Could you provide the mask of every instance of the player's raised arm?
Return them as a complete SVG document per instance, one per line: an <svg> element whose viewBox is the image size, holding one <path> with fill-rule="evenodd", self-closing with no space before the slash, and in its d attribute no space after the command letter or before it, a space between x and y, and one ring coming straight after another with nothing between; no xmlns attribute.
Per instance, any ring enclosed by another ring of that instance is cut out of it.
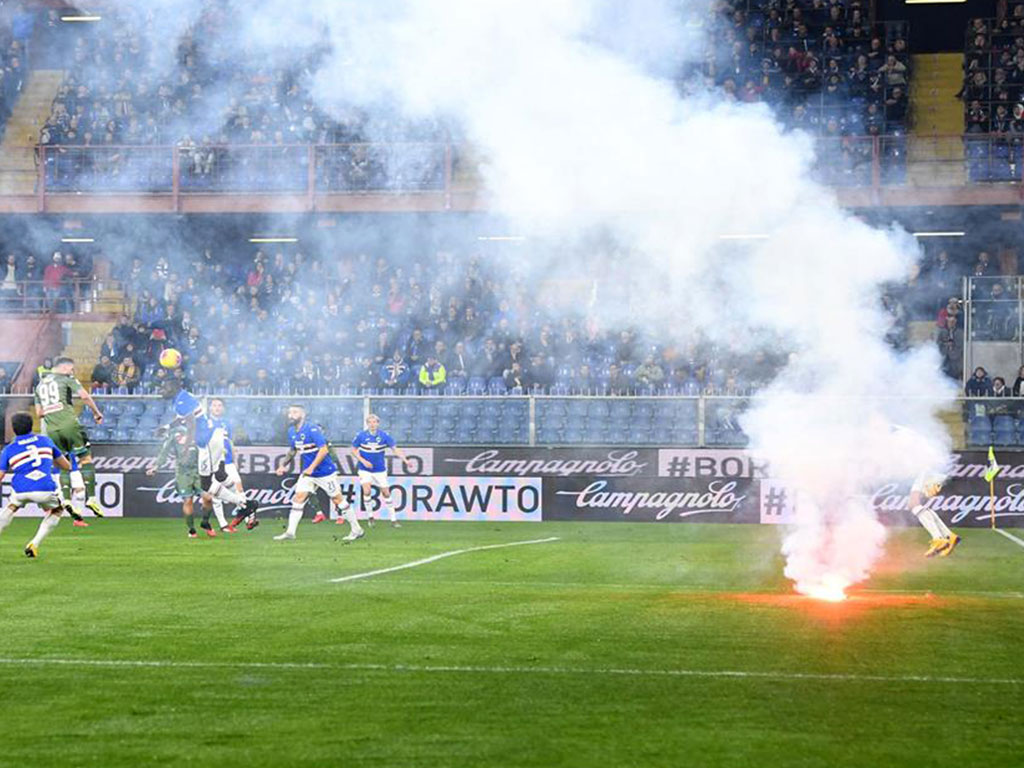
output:
<svg viewBox="0 0 1024 768"><path fill-rule="evenodd" d="M147 469L145 474L148 476L153 476L161 465L166 461L176 439L173 431L169 431L163 442L153 465Z"/></svg>
<svg viewBox="0 0 1024 768"><path fill-rule="evenodd" d="M92 411L95 421L98 425L103 423L103 415L91 394L79 383L79 389L77 395L86 405Z"/></svg>

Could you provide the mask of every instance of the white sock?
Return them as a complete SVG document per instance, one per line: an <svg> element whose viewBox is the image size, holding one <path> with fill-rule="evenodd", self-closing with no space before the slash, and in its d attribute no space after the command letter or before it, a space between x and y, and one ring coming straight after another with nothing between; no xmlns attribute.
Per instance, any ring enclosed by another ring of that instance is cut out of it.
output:
<svg viewBox="0 0 1024 768"><path fill-rule="evenodd" d="M220 528L226 527L229 524L224 515L223 507L223 503L219 498L213 500L212 503L213 513Z"/></svg>
<svg viewBox="0 0 1024 768"><path fill-rule="evenodd" d="M211 489L210 493L213 498L228 502L237 506L244 507L247 498L241 493L235 490L221 485L215 484Z"/></svg>
<svg viewBox="0 0 1024 768"><path fill-rule="evenodd" d="M946 538L947 534L943 533L943 528L945 527L932 510L928 509L921 505L917 505L912 511L922 525L929 533L932 539L939 539Z"/></svg>
<svg viewBox="0 0 1024 768"><path fill-rule="evenodd" d="M60 517L56 514L47 514L43 519L40 524L35 537L31 540L31 544L38 547L46 537L59 523Z"/></svg>
<svg viewBox="0 0 1024 768"><path fill-rule="evenodd" d="M5 507L0 513L0 532L2 532L10 523L13 519L17 511L17 509L13 507Z"/></svg>
<svg viewBox="0 0 1024 768"><path fill-rule="evenodd" d="M344 502L338 507L339 511L339 514L343 514L344 518L349 524L352 532L358 533L362 531L355 509L350 505Z"/></svg>
<svg viewBox="0 0 1024 768"><path fill-rule="evenodd" d="M937 538L948 538L953 534L933 509L926 509L923 514L929 516L934 527L940 534Z"/></svg>
<svg viewBox="0 0 1024 768"><path fill-rule="evenodd" d="M296 534L298 525L303 515L304 504L300 506L293 504L289 516L287 531L290 534L294 536Z"/></svg>
<svg viewBox="0 0 1024 768"><path fill-rule="evenodd" d="M395 505L393 498L390 495L384 502L385 505L388 511L389 518L391 522L397 522L397 515Z"/></svg>

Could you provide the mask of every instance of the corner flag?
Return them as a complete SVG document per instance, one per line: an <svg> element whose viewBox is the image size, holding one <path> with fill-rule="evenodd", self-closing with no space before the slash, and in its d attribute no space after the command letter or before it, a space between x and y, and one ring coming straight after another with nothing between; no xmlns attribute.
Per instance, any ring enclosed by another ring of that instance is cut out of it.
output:
<svg viewBox="0 0 1024 768"><path fill-rule="evenodd" d="M994 452L994 448L990 445L988 454L989 464L984 475L986 481L991 483L997 475L1001 468L998 464Z"/></svg>
<svg viewBox="0 0 1024 768"><path fill-rule="evenodd" d="M989 465L985 472L984 477L989 484L990 496L990 525L995 530L995 504L994 481L1000 470L1000 467L995 459L994 449L990 444L988 455L989 461Z"/></svg>

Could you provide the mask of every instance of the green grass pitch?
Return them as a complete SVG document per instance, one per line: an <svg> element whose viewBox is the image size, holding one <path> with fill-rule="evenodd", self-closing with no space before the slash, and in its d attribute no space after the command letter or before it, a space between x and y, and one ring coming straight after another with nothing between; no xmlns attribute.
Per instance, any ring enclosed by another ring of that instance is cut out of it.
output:
<svg viewBox="0 0 1024 768"><path fill-rule="evenodd" d="M964 546L950 559L922 560L927 535L919 529L894 531L877 573L850 602L832 605L794 597L783 580L777 529L726 525L419 523L396 530L378 524L363 541L344 547L339 526L302 524L297 542L271 542L277 521L229 539L188 541L180 520L99 520L84 532L62 523L33 562L20 553L38 521L17 519L0 538L0 702L0 765L431 766L1020 766L1024 734L1024 548L990 530L966 530ZM473 552L346 584L330 579L413 561L452 550L551 536L558 542Z"/></svg>

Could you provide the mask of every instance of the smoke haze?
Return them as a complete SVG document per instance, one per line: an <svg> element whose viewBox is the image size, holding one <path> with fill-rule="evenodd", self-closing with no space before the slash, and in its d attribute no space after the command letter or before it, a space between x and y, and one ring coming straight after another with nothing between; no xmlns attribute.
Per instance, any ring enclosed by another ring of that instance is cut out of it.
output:
<svg viewBox="0 0 1024 768"><path fill-rule="evenodd" d="M302 5L268 0L248 4L221 56L225 62L298 53L318 62L300 74L319 107L341 117L356 108L371 116L365 125L368 139L395 117L448 125L479 154L485 199L513 233L528 237L528 247L515 252L509 265L530 286L562 276L593 278L593 293L581 310L600 328L641 327L649 338L670 344L701 336L752 355L765 350L790 362L740 419L755 452L770 463L775 477L795 493L797 523L784 540L787 574L801 591L840 590L867 577L885 538L866 495L884 479L909 477L946 461L950 441L933 415L954 393L940 375L938 355L931 347L898 354L884 341L889 319L878 304L881 286L904 278L920 254L906 233L872 229L838 207L830 192L808 177L814 149L808 136L785 132L765 105L725 103L696 80L678 80L704 53L705 2L566 0L426 0L365 3L322 0ZM889 429L894 422L910 426L922 437L910 448ZM181 19L189 18L181 3L162 0ZM228 103L231 93L211 94L211 104ZM722 235L760 235L756 240L723 240Z"/></svg>

